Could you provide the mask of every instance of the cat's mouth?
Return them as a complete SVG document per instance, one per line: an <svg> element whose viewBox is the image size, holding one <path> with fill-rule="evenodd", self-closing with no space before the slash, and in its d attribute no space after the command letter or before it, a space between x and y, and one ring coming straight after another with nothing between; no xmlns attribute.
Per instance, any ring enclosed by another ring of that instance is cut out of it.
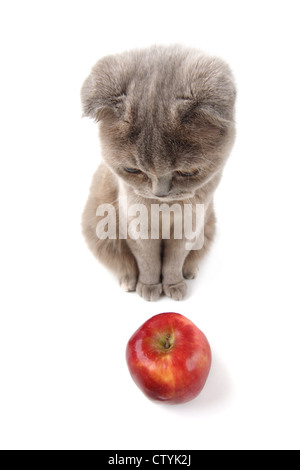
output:
<svg viewBox="0 0 300 470"><path fill-rule="evenodd" d="M194 197L194 193L176 194L170 194L163 196L157 196L152 193L144 193L137 191L135 191L137 195L142 197L148 199L156 200L162 202L162 203L172 201L181 201L189 199Z"/></svg>

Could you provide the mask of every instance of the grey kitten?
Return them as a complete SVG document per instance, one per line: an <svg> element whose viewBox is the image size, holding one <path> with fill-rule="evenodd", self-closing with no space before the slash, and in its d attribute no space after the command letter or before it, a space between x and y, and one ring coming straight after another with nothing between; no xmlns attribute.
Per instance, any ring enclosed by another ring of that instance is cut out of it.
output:
<svg viewBox="0 0 300 470"><path fill-rule="evenodd" d="M211 244L215 230L215 216L213 206L213 196L234 141L235 131L234 119L235 87L230 69L221 59L205 56L202 52L180 46L162 47L155 46L144 50L136 50L102 58L94 67L83 85L81 94L84 114L99 122L103 159L94 176L82 221L84 235L90 248L99 260L116 273L123 289L127 291L135 291L146 300L156 300L163 293L176 300L184 298L187 289L184 279L192 279L197 275L199 262ZM191 217L195 214L195 208L201 205L204 210L202 226L195 231L194 245L187 245L188 238L183 234L181 238L175 236L176 211L171 207L184 210L188 205L193 209ZM139 219L140 227L144 222L144 236L138 237L123 236L133 219L132 209L136 203L143 207L144 220ZM170 237L164 237L162 231L162 209L158 221L153 222L151 209L163 204L169 211ZM99 223L104 217L106 226L113 227L113 236L99 234ZM203 242L201 249L196 249L198 240L202 234ZM157 229L158 236L153 237L154 223L159 225ZM109 203L114 210L109 210Z"/></svg>

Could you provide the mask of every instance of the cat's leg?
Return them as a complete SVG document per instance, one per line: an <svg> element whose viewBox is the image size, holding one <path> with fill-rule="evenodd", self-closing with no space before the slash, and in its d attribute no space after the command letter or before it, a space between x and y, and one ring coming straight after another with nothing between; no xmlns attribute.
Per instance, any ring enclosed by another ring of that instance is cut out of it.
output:
<svg viewBox="0 0 300 470"><path fill-rule="evenodd" d="M185 259L189 252L186 249L186 240L177 240L171 239L169 240L164 240L164 247L162 271L163 283L163 289L165 294L175 300L181 300L185 297L187 290L187 286L183 278L182 270Z"/></svg>
<svg viewBox="0 0 300 470"><path fill-rule="evenodd" d="M143 240L139 239L140 240L128 240L128 244L137 262L139 272L139 276L136 288L137 293L143 298L148 301L154 301L158 299L162 293L161 274L161 241L148 239Z"/></svg>
<svg viewBox="0 0 300 470"><path fill-rule="evenodd" d="M112 240L110 239L100 240L97 236L95 227L89 226L83 224L83 232L88 245L91 250L99 261L103 264L118 277L121 288L125 291L135 291L138 277L138 270L136 261L128 247L125 240Z"/></svg>
<svg viewBox="0 0 300 470"><path fill-rule="evenodd" d="M102 194L95 196L91 193L86 204L82 217L82 230L87 243L90 249L98 260L103 264L117 276L123 290L128 291L135 291L138 275L138 269L136 261L129 248L126 240L118 238L118 211L112 214L113 220L107 222L111 222L111 226L116 226L116 236L112 238L101 239L97 230L97 225L100 219L96 212L100 204L113 199L115 193L107 194L108 191L105 192L101 200Z"/></svg>
<svg viewBox="0 0 300 470"><path fill-rule="evenodd" d="M215 235L216 227L216 219L214 211L212 206L210 210L207 217L204 228L204 242L202 248L198 250L191 250L185 260L183 267L183 275L185 279L193 279L197 277L199 269L199 264L208 251L211 245Z"/></svg>

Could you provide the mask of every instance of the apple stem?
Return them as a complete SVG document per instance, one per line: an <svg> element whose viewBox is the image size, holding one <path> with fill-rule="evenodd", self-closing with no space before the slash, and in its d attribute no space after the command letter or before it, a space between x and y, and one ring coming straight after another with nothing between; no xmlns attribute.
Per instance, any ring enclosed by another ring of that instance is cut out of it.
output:
<svg viewBox="0 0 300 470"><path fill-rule="evenodd" d="M170 334L167 334L166 336L166 340L164 345L165 349L169 349L170 347Z"/></svg>

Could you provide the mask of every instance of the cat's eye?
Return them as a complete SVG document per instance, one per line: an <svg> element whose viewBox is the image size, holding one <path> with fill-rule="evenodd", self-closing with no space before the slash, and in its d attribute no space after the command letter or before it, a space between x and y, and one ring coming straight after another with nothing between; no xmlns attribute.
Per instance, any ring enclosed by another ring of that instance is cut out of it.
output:
<svg viewBox="0 0 300 470"><path fill-rule="evenodd" d="M138 174L142 173L141 170L134 168L125 167L124 170L128 173L134 174Z"/></svg>
<svg viewBox="0 0 300 470"><path fill-rule="evenodd" d="M184 171L178 171L176 172L179 176L188 177L194 176L198 174L199 172L199 170L195 169L196 170Z"/></svg>

